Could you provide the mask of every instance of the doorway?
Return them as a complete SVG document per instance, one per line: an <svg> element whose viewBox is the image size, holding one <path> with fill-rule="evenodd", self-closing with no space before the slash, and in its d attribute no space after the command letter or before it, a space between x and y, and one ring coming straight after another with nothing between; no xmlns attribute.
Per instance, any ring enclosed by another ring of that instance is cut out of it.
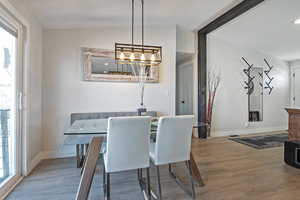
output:
<svg viewBox="0 0 300 200"><path fill-rule="evenodd" d="M177 52L176 55L176 115L192 115L193 113L193 78L194 58L194 54L192 53Z"/></svg>

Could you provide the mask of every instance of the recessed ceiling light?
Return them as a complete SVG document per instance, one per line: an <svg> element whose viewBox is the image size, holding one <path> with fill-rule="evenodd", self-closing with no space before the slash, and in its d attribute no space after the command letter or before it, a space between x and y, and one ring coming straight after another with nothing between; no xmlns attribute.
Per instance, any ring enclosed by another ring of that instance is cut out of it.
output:
<svg viewBox="0 0 300 200"><path fill-rule="evenodd" d="M300 18L299 18L295 20L294 23L295 24L300 25Z"/></svg>
<svg viewBox="0 0 300 200"><path fill-rule="evenodd" d="M110 64L106 62L106 63L103 64L106 66L108 66Z"/></svg>

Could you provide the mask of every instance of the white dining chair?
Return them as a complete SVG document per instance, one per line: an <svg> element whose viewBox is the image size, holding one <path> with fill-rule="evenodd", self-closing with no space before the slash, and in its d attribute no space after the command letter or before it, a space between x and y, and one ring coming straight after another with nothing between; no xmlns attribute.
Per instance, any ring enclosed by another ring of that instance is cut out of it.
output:
<svg viewBox="0 0 300 200"><path fill-rule="evenodd" d="M194 200L195 198L195 192L194 185L190 163L191 142L192 138L192 133L193 119L194 117L190 115L183 116L161 117L158 122L156 142L150 144L150 154L151 162L156 166L158 187L158 193L159 199L162 199L162 195L159 166L163 165L169 165L169 173L182 188L191 195ZM191 182L191 191L187 190L172 171L171 164L181 162L185 162L188 170L188 174Z"/></svg>
<svg viewBox="0 0 300 200"><path fill-rule="evenodd" d="M108 123L108 128L106 150L104 154L104 161L103 180L104 192L106 199L110 199L110 177L111 173L138 169L138 175L140 175L141 170L146 168L147 172L147 191L143 191L145 196L146 194L150 200L151 199L150 190L150 180L149 169L150 165L149 152L150 139L151 117L118 117L114 118L109 118Z"/></svg>

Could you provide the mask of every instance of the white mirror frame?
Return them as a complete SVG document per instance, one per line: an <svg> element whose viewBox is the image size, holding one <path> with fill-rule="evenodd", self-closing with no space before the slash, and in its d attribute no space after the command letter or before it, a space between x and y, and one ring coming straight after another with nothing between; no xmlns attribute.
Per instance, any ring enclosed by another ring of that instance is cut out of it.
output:
<svg viewBox="0 0 300 200"><path fill-rule="evenodd" d="M122 75L102 74L93 74L92 71L92 57L99 57L110 58L114 61L114 55L115 55L113 50L109 50L96 48L88 48L82 47L81 50L82 59L83 79L85 81L114 82L139 82L139 74L135 75L136 76L128 75ZM150 73L151 75L147 78L145 82L150 83L158 83L159 81L159 65L152 65L150 69Z"/></svg>

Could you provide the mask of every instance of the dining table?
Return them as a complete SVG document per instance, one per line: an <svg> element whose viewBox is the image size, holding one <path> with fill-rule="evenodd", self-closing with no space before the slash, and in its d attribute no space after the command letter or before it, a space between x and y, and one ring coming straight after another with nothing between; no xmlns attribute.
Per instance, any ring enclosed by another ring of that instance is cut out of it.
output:
<svg viewBox="0 0 300 200"><path fill-rule="evenodd" d="M107 135L108 119L83 119L81 120L77 120L72 124L66 128L64 132L65 138L64 145L71 145L80 144L82 145L90 144L93 138L98 137L102 138L100 145L101 146L104 142ZM194 179L198 186L202 187L204 184L200 171L196 163L192 151L190 156L191 162L192 174ZM156 138L156 133L158 125L158 118L154 117L156 118L152 118L151 125L151 131L149 136L154 143ZM83 165L85 160L86 155L85 155L88 151L88 145L86 147L86 152L81 152L80 156L76 159ZM201 122L197 122L193 124L193 128L199 128L205 126L209 126L205 123ZM99 153L106 151L102 147Z"/></svg>

